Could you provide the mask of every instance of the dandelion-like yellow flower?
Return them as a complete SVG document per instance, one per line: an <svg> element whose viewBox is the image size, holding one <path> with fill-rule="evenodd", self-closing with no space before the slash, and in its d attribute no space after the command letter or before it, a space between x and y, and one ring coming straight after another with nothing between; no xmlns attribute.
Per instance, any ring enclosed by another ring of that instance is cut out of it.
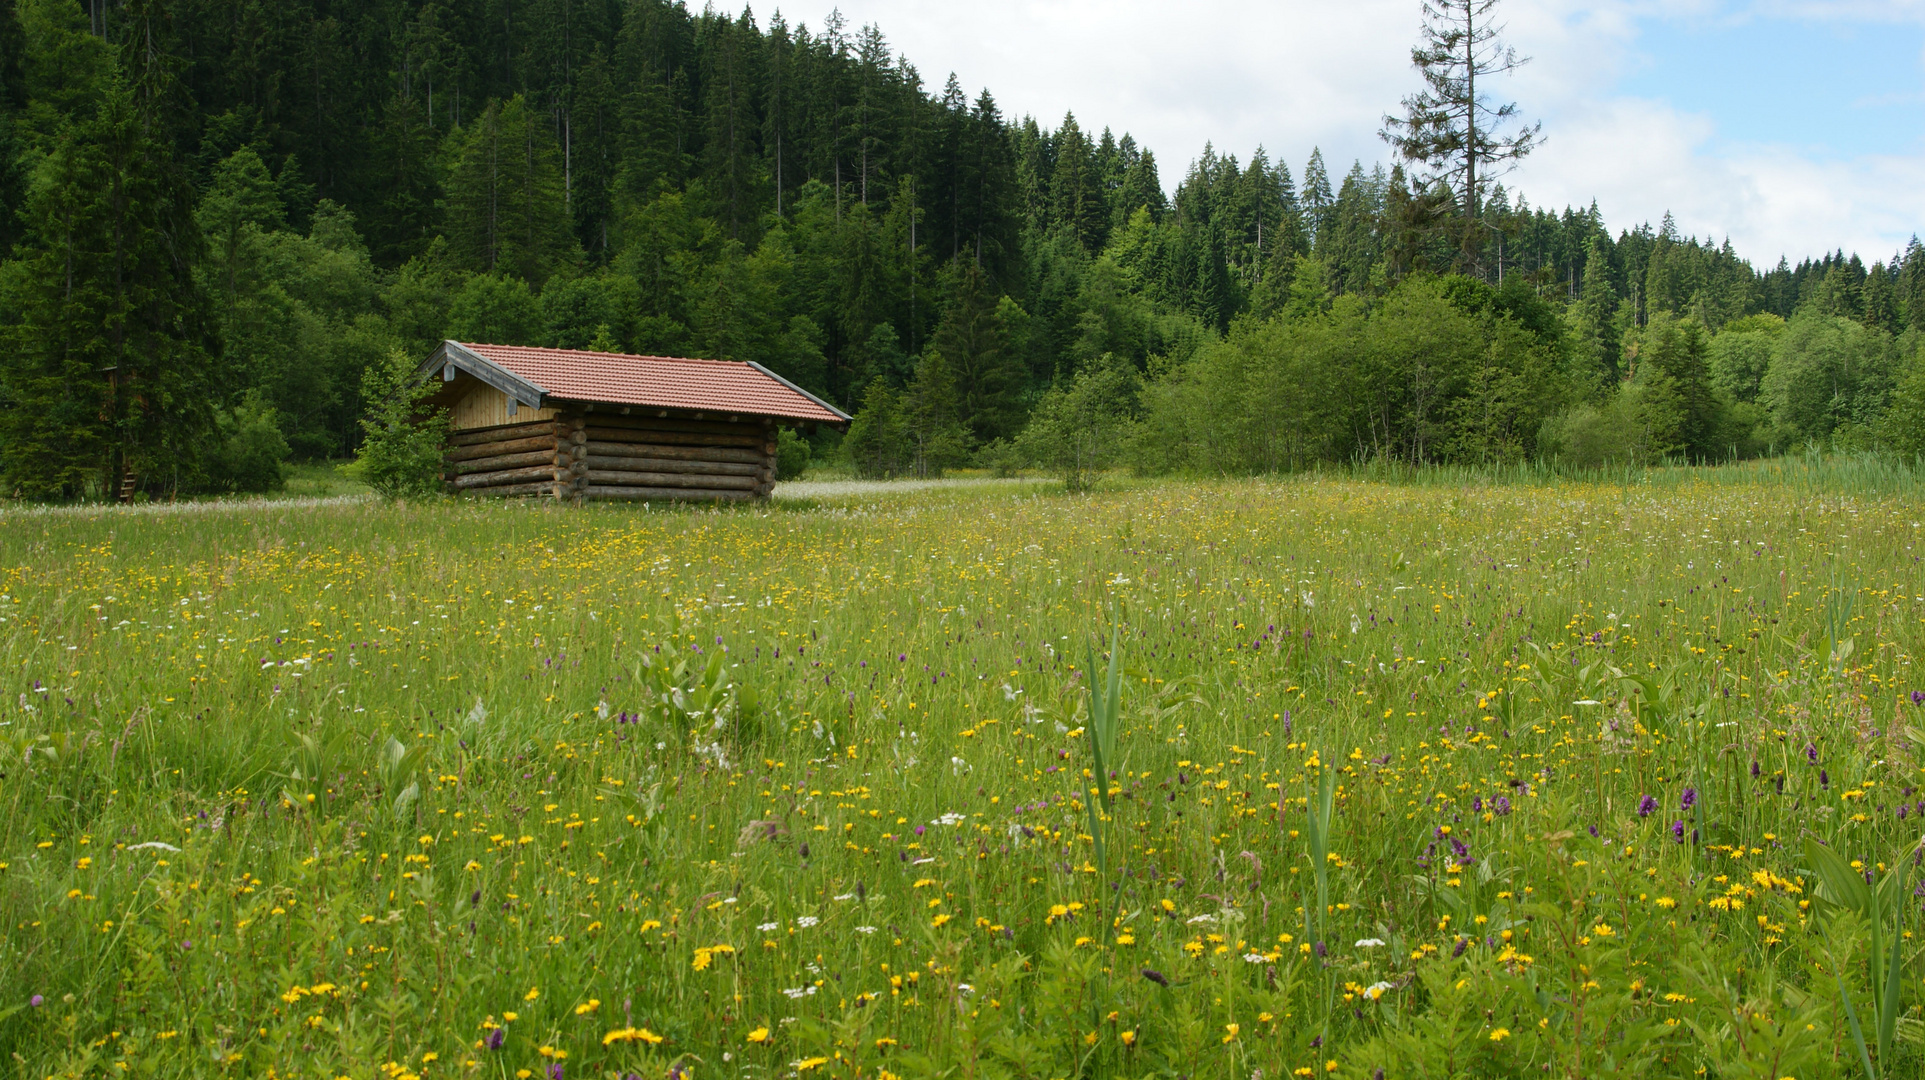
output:
<svg viewBox="0 0 1925 1080"><path fill-rule="evenodd" d="M766 1026L758 1027L747 1034L746 1041L753 1044L763 1044L770 1041L770 1034L769 1030Z"/></svg>
<svg viewBox="0 0 1925 1080"><path fill-rule="evenodd" d="M1489 1040L1493 1042L1500 1042L1510 1037L1511 1033L1508 1028L1500 1027L1493 1030L1489 1036Z"/></svg>
<svg viewBox="0 0 1925 1080"><path fill-rule="evenodd" d="M626 1027L609 1031L603 1036L602 1044L606 1047L618 1042L642 1042L652 1046L663 1042L663 1037L645 1028Z"/></svg>

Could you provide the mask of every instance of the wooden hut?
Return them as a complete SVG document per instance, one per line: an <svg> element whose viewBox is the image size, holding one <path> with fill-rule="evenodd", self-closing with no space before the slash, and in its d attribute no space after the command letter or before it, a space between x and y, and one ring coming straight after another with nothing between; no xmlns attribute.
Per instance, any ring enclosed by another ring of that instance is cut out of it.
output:
<svg viewBox="0 0 1925 1080"><path fill-rule="evenodd" d="M420 370L424 379L439 376L442 385L428 403L446 408L452 418L444 476L450 490L493 496L535 496L576 501L674 499L729 501L766 497L774 487L777 426L845 428L851 417L758 364L468 343L449 340L436 349Z"/></svg>

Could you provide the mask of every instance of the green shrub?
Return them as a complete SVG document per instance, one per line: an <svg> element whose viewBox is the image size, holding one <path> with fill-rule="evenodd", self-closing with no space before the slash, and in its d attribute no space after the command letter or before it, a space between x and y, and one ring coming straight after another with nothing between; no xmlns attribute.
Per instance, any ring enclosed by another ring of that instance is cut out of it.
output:
<svg viewBox="0 0 1925 1080"><path fill-rule="evenodd" d="M812 447L808 440L789 428L781 428L778 432L776 478L780 481L799 479L809 466L812 455Z"/></svg>
<svg viewBox="0 0 1925 1080"><path fill-rule="evenodd" d="M341 468L345 475L364 482L385 498L419 497L439 492L443 445L450 422L444 410L423 411L422 404L433 392L433 385L416 380L415 363L404 353L396 349L385 362L371 366L363 377L363 397L369 404L369 413L361 422L365 437L354 462Z"/></svg>
<svg viewBox="0 0 1925 1080"><path fill-rule="evenodd" d="M240 405L216 417L223 442L210 464L210 487L222 492L262 493L282 490L286 486L283 465L291 451L277 424L276 411L265 403L257 392L250 392Z"/></svg>
<svg viewBox="0 0 1925 1080"><path fill-rule="evenodd" d="M1037 405L1026 428L1016 443L1022 456L1061 476L1070 490L1083 490L1095 474L1116 464L1125 446L1132 426L1139 385L1137 374L1129 363L1107 354L1097 363L1079 373L1066 385L1051 389Z"/></svg>

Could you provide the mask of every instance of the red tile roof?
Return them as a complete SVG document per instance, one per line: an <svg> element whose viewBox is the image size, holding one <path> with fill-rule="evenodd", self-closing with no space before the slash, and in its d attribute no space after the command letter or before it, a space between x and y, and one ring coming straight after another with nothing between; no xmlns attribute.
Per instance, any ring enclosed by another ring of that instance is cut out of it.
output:
<svg viewBox="0 0 1925 1080"><path fill-rule="evenodd" d="M756 365L738 362L470 343L453 343L541 390L545 396L572 401L733 413L840 424L850 418L826 403Z"/></svg>

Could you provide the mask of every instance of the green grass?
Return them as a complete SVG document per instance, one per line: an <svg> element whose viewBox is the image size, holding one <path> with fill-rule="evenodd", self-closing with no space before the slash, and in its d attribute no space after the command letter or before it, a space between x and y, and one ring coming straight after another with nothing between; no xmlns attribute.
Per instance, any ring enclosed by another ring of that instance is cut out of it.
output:
<svg viewBox="0 0 1925 1080"><path fill-rule="evenodd" d="M1902 475L1810 463L1607 478L1342 477L1190 484L1120 481L1092 496L1021 483L836 495L729 510L476 504L256 503L182 514L81 511L0 518L0 921L0 1056L18 1076L637 1076L1319 1076L1850 1077L1918 1074L1917 899L1876 904L1819 882L1805 842L1822 842L1886 896L1906 897L1917 822L1925 508ZM1115 636L1123 675L1118 702L1100 711L1110 778L1095 800L1087 673ZM1896 997L1877 980L1897 930Z"/></svg>
<svg viewBox="0 0 1925 1080"><path fill-rule="evenodd" d="M284 468L286 485L281 497L298 498L330 498L368 494L370 490L365 484L342 475L337 462L288 463Z"/></svg>

